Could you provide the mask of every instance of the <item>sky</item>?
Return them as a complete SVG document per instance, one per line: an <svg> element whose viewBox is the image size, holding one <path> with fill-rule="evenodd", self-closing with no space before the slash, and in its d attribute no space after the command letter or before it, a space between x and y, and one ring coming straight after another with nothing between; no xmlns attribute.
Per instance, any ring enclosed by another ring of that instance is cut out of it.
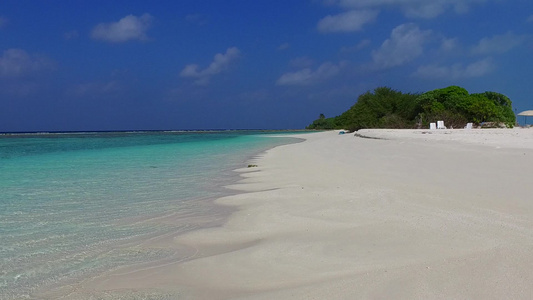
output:
<svg viewBox="0 0 533 300"><path fill-rule="evenodd" d="M329 117L339 115L355 103L359 95L383 85L402 92L419 93L454 85L464 87L471 93L490 91L501 93L511 98L515 112L533 109L533 1L527 0L212 0L147 1L57 0L52 1L2 0L0 4L0 132L57 131L234 129L300 129L308 125L322 113Z"/></svg>

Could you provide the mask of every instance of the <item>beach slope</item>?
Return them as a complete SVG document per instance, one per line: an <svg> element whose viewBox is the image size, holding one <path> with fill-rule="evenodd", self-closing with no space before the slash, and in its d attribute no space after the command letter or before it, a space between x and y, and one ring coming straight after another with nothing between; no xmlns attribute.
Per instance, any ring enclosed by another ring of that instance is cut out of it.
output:
<svg viewBox="0 0 533 300"><path fill-rule="evenodd" d="M177 237L169 242L194 250L195 254L183 261L148 267L119 270L84 283L84 290L95 292L128 291L149 291L179 295L184 299L411 299L415 298L466 299L533 299L533 185L531 179L533 160L533 131L525 129L506 130L401 131L387 130L368 130L359 132L364 136L378 139L356 137L352 134L338 135L335 131L301 135L305 142L277 147L250 162L258 167L238 169L243 178L239 183L229 187L242 193L219 199L217 203L238 209L223 226L198 230Z"/></svg>

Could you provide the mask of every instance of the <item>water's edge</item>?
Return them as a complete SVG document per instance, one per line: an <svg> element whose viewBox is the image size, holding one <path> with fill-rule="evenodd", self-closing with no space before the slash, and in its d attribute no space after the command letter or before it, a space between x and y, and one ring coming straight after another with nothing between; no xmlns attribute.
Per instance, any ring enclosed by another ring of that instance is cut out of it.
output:
<svg viewBox="0 0 533 300"><path fill-rule="evenodd" d="M139 221L148 222L154 219L158 221L171 222L177 225L178 230L163 234L159 234L134 240L130 240L116 247L124 247L144 249L149 249L154 247L168 247L169 242L182 235L190 232L208 228L223 226L238 208L217 204L216 200L223 197L246 193L226 187L237 183L244 178L235 170L245 168L248 164L255 161L268 151L275 148L305 141L303 138L298 138L288 135L283 137L284 142L258 149L244 157L240 166L235 165L223 170L220 179L213 188L217 195L213 197L197 198L187 200L202 206L202 210L197 210L192 213L183 215L178 212L172 212L166 215L154 216ZM175 253L153 261L120 265L106 270L102 270L71 281L65 280L37 289L31 299L144 299L174 299L175 295L160 294L156 291L130 291L96 292L84 289L84 284L99 278L105 277L114 272L133 272L144 268L184 262L194 258L197 250L181 245L173 245L171 250Z"/></svg>

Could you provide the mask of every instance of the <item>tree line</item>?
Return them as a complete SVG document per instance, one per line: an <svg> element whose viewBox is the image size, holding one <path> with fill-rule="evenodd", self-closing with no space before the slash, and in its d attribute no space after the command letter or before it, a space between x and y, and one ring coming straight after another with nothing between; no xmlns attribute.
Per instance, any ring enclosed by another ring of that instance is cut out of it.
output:
<svg viewBox="0 0 533 300"><path fill-rule="evenodd" d="M395 128L399 129L420 128L428 128L430 123L440 120L444 121L447 127L462 128L468 123L473 123L477 125L484 123L489 123L495 126L513 127L517 119L513 112L511 100L503 94L492 92L469 94L466 89L456 86L450 86L445 88L429 91L421 94L403 93L387 87L378 87L371 92L369 91L359 96L355 104L339 116L327 118L322 114L307 127L307 129L344 129L352 131L367 128Z"/></svg>

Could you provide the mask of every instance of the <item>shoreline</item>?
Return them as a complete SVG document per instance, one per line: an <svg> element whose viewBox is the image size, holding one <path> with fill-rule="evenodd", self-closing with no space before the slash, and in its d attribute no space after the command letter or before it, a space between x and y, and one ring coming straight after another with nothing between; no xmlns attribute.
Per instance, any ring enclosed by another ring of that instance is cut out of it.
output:
<svg viewBox="0 0 533 300"><path fill-rule="evenodd" d="M101 293L93 291L88 291L83 288L84 283L112 272L120 272L127 269L143 269L185 261L195 255L196 249L185 245L176 245L171 242L181 235L203 229L222 226L237 209L233 207L217 204L216 200L222 197L233 196L241 192L226 187L239 181L241 177L236 168L247 170L246 163L257 158L266 151L280 145L287 145L303 141L303 139L293 138L283 132L280 136L271 134L263 136L257 135L262 138L283 138L271 145L263 146L253 150L248 150L246 155L235 155L235 161L229 166L219 169L219 175L216 179L211 178L209 182L213 185L207 186L208 193L213 195L175 200L180 209L154 215L146 215L120 220L117 224L140 223L152 223L162 225L178 226L179 230L135 238L122 242L118 242L114 247L118 249L127 248L131 251L155 251L172 252L172 255L153 260L115 266L110 269L100 269L71 280L67 279L38 287L33 293L31 297L37 299L71 299L71 297L83 299L95 297L107 299L111 299L128 297L128 293ZM189 206L185 210L181 205L185 203ZM135 293L131 297L135 298L139 295ZM158 297L150 294L149 298Z"/></svg>
<svg viewBox="0 0 533 300"><path fill-rule="evenodd" d="M421 134L377 131L364 132L373 136L394 138L382 140L354 138L353 134L339 135L334 132L321 132L302 135L306 142L278 146L249 161L259 167L238 169L242 180L228 187L239 193L218 199L216 203L236 209L222 226L196 230L176 237L171 244L195 248L197 253L185 261L141 269L123 269L83 283L79 290L80 295L136 295L144 293L156 296L177 295L186 299L244 299L371 298L526 298L533 295L533 288L529 283L533 278L533 204L528 201L533 190L522 169L533 164L533 141L528 130L519 149L514 142L502 144L503 138L494 143L489 130L476 135L477 143L464 142L460 133L432 135L431 140ZM503 134L515 134L512 130Z"/></svg>

